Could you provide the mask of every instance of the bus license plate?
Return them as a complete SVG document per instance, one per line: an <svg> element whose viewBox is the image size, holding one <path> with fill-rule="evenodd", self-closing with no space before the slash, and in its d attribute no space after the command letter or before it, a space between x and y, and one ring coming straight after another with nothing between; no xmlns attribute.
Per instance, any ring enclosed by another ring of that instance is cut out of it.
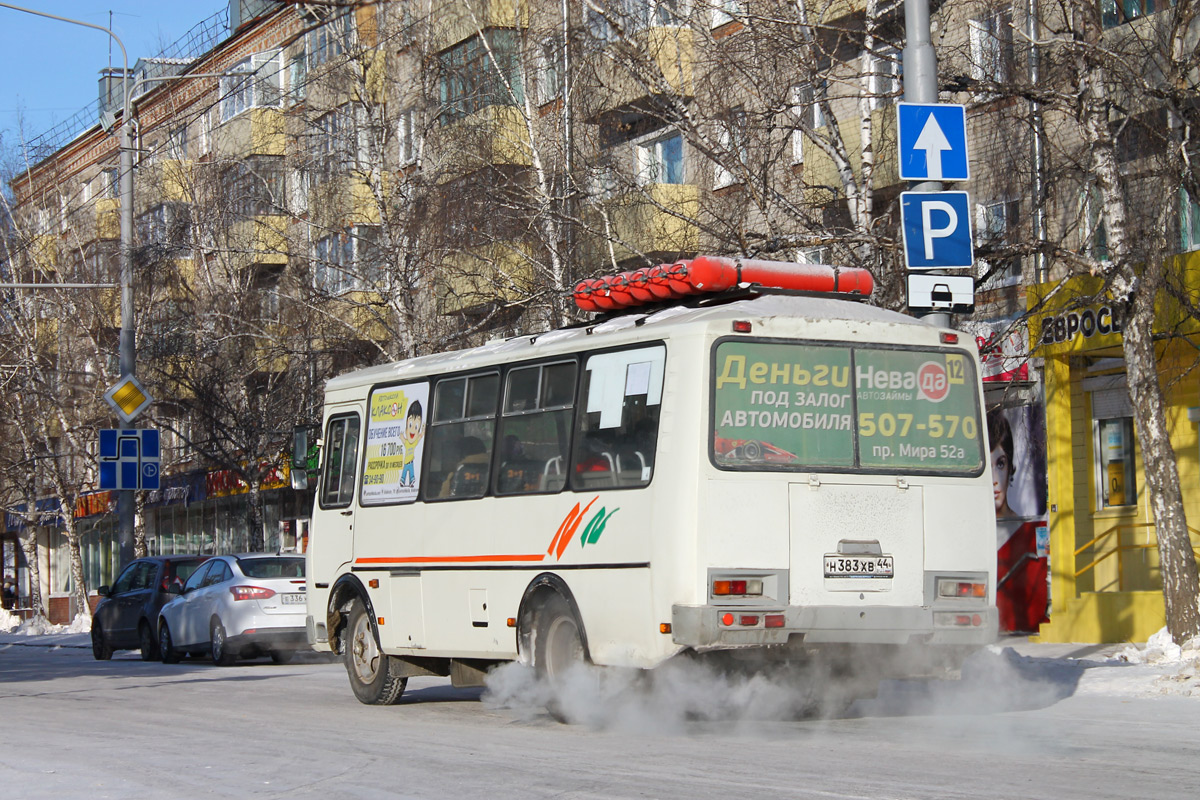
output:
<svg viewBox="0 0 1200 800"><path fill-rule="evenodd" d="M824 554L824 573L826 578L893 578L893 557L889 555L871 556L850 556L838 554Z"/></svg>
<svg viewBox="0 0 1200 800"><path fill-rule="evenodd" d="M306 601L306 597L305 593L286 593L280 595L282 604L304 604Z"/></svg>

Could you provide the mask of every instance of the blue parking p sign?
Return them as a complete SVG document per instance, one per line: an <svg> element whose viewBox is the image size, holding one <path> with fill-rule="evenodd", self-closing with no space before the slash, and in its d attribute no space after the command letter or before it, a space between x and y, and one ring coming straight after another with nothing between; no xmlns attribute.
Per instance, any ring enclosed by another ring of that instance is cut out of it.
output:
<svg viewBox="0 0 1200 800"><path fill-rule="evenodd" d="M904 192L900 194L902 231L906 266L911 270L951 268L970 268L973 264L973 248L970 223L970 206L967 192Z"/></svg>
<svg viewBox="0 0 1200 800"><path fill-rule="evenodd" d="M119 430L110 429L99 431L99 490L155 490L160 488L160 438L157 429L135 429Z"/></svg>

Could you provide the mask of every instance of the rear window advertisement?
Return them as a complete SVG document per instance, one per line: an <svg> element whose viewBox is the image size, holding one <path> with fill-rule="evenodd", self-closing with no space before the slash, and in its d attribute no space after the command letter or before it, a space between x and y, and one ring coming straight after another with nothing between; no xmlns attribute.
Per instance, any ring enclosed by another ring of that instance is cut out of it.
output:
<svg viewBox="0 0 1200 800"><path fill-rule="evenodd" d="M973 364L963 353L807 344L728 341L717 346L714 380L714 428L712 448L716 466L746 469L802 469L807 468L892 470L899 469L964 473L978 472L983 463L976 383Z"/></svg>
<svg viewBox="0 0 1200 800"><path fill-rule="evenodd" d="M367 505L414 502L417 497L422 469L422 458L429 391L428 381L375 390L371 393L366 438L366 447L360 503Z"/></svg>

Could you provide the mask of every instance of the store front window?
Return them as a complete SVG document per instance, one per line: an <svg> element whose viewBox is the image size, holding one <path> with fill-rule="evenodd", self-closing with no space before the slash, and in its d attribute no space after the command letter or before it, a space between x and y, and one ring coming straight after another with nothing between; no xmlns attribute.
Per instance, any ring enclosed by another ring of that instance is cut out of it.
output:
<svg viewBox="0 0 1200 800"><path fill-rule="evenodd" d="M1137 496L1132 417L1095 420L1097 505L1099 509L1136 505Z"/></svg>

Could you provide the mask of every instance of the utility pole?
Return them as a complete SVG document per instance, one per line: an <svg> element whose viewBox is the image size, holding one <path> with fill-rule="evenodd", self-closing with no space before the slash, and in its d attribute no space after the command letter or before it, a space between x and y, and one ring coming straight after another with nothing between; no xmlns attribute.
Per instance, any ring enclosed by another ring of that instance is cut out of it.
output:
<svg viewBox="0 0 1200 800"><path fill-rule="evenodd" d="M120 267L119 271L121 326L119 338L119 378L134 377L136 360L132 254L133 238L133 168L131 102L127 51L120 38L109 28L82 21L5 3L0 3L2 7L101 31L109 35L122 51L123 64L122 73L123 114L119 142L119 192L120 210L119 217ZM133 559L135 501L130 491L120 491L118 495L119 538L118 543L120 562L122 566Z"/></svg>

